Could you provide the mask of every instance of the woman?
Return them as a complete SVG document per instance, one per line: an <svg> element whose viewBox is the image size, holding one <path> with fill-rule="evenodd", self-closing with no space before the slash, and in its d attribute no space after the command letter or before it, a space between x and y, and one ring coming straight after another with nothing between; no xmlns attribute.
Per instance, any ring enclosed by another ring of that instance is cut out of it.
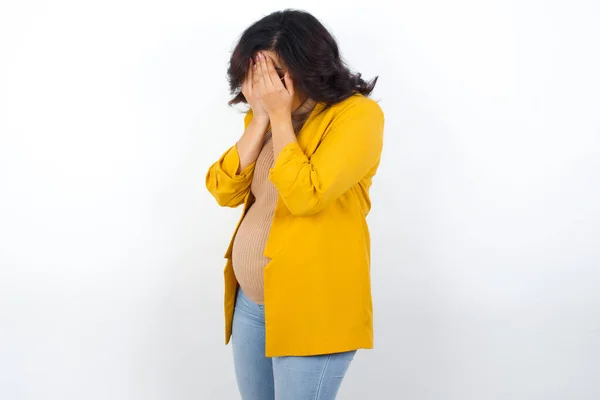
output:
<svg viewBox="0 0 600 400"><path fill-rule="evenodd" d="M225 342L232 341L236 379L243 400L335 399L343 377L357 349L373 347L372 309L370 285L370 240L366 217L371 207L369 189L379 164L383 143L384 114L377 102L369 98L377 79L367 84L358 74L352 74L341 60L336 42L322 24L308 13L292 9L269 14L249 27L242 35L232 55L228 72L232 93L238 92L229 105L244 102L251 106L244 118L244 134L208 169L206 187L221 206L234 207L244 204L244 210L225 255Z"/></svg>

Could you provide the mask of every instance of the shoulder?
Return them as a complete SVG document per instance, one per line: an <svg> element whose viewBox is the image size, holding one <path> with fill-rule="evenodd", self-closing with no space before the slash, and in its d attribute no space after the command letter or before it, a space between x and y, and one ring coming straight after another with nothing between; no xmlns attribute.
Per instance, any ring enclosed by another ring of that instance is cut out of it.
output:
<svg viewBox="0 0 600 400"><path fill-rule="evenodd" d="M357 118L364 119L364 118L371 119L375 121L383 121L384 117L384 113L379 103L375 100L359 93L357 93L331 107L331 119L335 122L340 122L350 120Z"/></svg>
<svg viewBox="0 0 600 400"><path fill-rule="evenodd" d="M383 110L377 101L364 95L358 93L332 106L330 111L330 115L325 118L329 120L329 126L334 130L337 126L341 129L351 129L355 128L361 131L383 131L385 119Z"/></svg>

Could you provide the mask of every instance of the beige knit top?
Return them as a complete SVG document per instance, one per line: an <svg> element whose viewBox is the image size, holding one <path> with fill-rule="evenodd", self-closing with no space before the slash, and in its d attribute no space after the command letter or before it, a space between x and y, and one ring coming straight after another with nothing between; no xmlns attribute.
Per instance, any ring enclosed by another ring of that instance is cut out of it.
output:
<svg viewBox="0 0 600 400"><path fill-rule="evenodd" d="M264 256L264 250L267 242L278 197L277 189L268 178L269 170L273 167L274 159L271 130L266 133L261 151L257 157L250 189L255 199L253 203L247 211L238 229L233 243L232 254L232 263L235 276L241 288L248 298L259 304L264 304L263 270L270 259ZM314 106L315 102L308 100L294 112L292 118L294 130L297 134L305 122Z"/></svg>

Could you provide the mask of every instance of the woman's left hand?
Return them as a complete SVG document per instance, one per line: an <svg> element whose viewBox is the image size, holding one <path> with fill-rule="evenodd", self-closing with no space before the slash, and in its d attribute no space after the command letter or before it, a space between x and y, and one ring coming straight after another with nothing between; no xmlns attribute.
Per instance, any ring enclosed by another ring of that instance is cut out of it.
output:
<svg viewBox="0 0 600 400"><path fill-rule="evenodd" d="M256 67L253 72L253 88L258 91L261 102L263 107L268 114L271 120L278 117L290 116L292 111L292 105L294 96L293 81L287 70L284 76L285 86L275 70L273 61L268 55L258 52L258 61L255 62Z"/></svg>

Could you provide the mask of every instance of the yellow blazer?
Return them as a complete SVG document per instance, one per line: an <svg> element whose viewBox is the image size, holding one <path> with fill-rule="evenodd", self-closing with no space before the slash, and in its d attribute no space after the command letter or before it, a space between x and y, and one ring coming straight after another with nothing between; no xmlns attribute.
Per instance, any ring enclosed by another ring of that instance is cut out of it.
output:
<svg viewBox="0 0 600 400"><path fill-rule="evenodd" d="M318 102L297 136L297 142L288 143L277 156L268 178L278 190L279 195L264 255L271 259L264 269L264 292L266 335L266 357L325 354L373 347L373 326L370 278L370 238L366 217L371 207L369 189L379 164L383 144L384 114L377 101L357 93L318 115L325 103ZM255 162L236 174L240 161L235 144L208 168L205 186L221 206L236 207L244 203L244 209L224 256L227 260L224 271L225 344L230 342L237 284L231 261L233 239L243 218L254 199L250 188ZM244 116L245 128L252 118L251 110Z"/></svg>

